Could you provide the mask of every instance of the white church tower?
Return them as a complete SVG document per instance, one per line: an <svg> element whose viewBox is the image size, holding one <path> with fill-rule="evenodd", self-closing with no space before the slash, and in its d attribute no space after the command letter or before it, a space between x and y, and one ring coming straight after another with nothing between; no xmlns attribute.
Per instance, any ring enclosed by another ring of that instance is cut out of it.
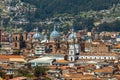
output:
<svg viewBox="0 0 120 80"><path fill-rule="evenodd" d="M80 43L79 45L77 35L74 31L73 29L71 34L70 34L68 38L69 46L68 60L71 61L76 61L78 59L80 51Z"/></svg>

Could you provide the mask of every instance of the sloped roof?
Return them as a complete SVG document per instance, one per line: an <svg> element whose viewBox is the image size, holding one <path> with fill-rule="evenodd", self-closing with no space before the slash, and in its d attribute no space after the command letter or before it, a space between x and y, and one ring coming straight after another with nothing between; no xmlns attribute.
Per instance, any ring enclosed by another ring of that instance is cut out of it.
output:
<svg viewBox="0 0 120 80"><path fill-rule="evenodd" d="M75 73L77 74L66 74L65 73L64 78L68 79L77 80L94 80L96 78L92 75L85 75L79 74Z"/></svg>
<svg viewBox="0 0 120 80"><path fill-rule="evenodd" d="M4 80L1 78L0 76L0 80Z"/></svg>
<svg viewBox="0 0 120 80"><path fill-rule="evenodd" d="M0 59L4 59L15 58L24 58L24 56L14 55L0 55Z"/></svg>
<svg viewBox="0 0 120 80"><path fill-rule="evenodd" d="M107 73L111 73L113 71L112 67L105 67L101 69L97 69L93 71L95 72L99 72L100 73L104 72Z"/></svg>
<svg viewBox="0 0 120 80"><path fill-rule="evenodd" d="M55 62L62 63L68 62L70 61L64 60L58 60Z"/></svg>
<svg viewBox="0 0 120 80"><path fill-rule="evenodd" d="M24 56L12 55L0 55L0 58L1 62L4 61L8 61L21 62L26 62L25 59L25 57Z"/></svg>
<svg viewBox="0 0 120 80"><path fill-rule="evenodd" d="M119 44L114 47L120 49L120 44Z"/></svg>
<svg viewBox="0 0 120 80"><path fill-rule="evenodd" d="M25 77L18 77L14 78L9 80L19 80L28 79Z"/></svg>
<svg viewBox="0 0 120 80"><path fill-rule="evenodd" d="M26 60L22 58L10 58L9 61L14 62L26 62Z"/></svg>
<svg viewBox="0 0 120 80"><path fill-rule="evenodd" d="M31 64L32 62L39 63L37 62L42 63L47 63L52 61L54 59L50 57L44 57L35 59L29 61Z"/></svg>

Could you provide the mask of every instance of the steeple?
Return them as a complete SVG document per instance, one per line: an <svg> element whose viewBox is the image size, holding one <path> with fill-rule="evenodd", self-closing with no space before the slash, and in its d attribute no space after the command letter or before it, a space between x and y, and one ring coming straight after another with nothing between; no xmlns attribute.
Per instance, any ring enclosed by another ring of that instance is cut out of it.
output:
<svg viewBox="0 0 120 80"><path fill-rule="evenodd" d="M38 31L38 26L35 30L36 34Z"/></svg>
<svg viewBox="0 0 120 80"><path fill-rule="evenodd" d="M54 31L56 31L56 25L54 25Z"/></svg>
<svg viewBox="0 0 120 80"><path fill-rule="evenodd" d="M76 31L75 33L73 28L69 31L71 31L71 33L68 37L68 41L72 42L74 43L69 43L69 54L68 52L69 56L68 58L70 58L67 60L71 61L75 61L79 58L80 46L78 42L77 44L77 36Z"/></svg>
<svg viewBox="0 0 120 80"><path fill-rule="evenodd" d="M74 28L73 29L72 27L71 32L74 33Z"/></svg>

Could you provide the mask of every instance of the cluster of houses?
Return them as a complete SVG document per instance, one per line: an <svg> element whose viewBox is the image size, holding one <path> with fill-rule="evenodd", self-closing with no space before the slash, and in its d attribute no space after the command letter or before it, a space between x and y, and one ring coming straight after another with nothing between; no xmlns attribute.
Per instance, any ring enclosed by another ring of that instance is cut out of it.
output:
<svg viewBox="0 0 120 80"><path fill-rule="evenodd" d="M19 32L5 33L1 28L0 33L1 48L0 53L0 68L8 75L13 75L16 73L17 69L25 67L25 64L29 63L31 67L38 66L47 66L51 69L47 72L47 76L54 80L55 79L65 79L70 80L70 79L74 80L85 79L112 79L114 78L119 80L120 78L119 69L120 71L119 57L119 53L120 47L119 43L120 41L119 32L102 32L100 33L88 32L84 30L78 31L80 32L75 32L73 28L67 33L69 34L62 34L58 31L57 30L55 25L53 31L49 34L45 34L48 33L44 30L41 34L36 28L34 32Z"/></svg>

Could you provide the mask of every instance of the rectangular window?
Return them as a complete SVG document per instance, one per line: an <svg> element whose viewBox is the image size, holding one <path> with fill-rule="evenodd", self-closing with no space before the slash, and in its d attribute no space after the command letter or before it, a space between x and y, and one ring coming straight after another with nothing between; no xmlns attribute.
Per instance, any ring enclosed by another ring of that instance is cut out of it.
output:
<svg viewBox="0 0 120 80"><path fill-rule="evenodd" d="M74 55L74 53L75 52L71 51L71 55Z"/></svg>

